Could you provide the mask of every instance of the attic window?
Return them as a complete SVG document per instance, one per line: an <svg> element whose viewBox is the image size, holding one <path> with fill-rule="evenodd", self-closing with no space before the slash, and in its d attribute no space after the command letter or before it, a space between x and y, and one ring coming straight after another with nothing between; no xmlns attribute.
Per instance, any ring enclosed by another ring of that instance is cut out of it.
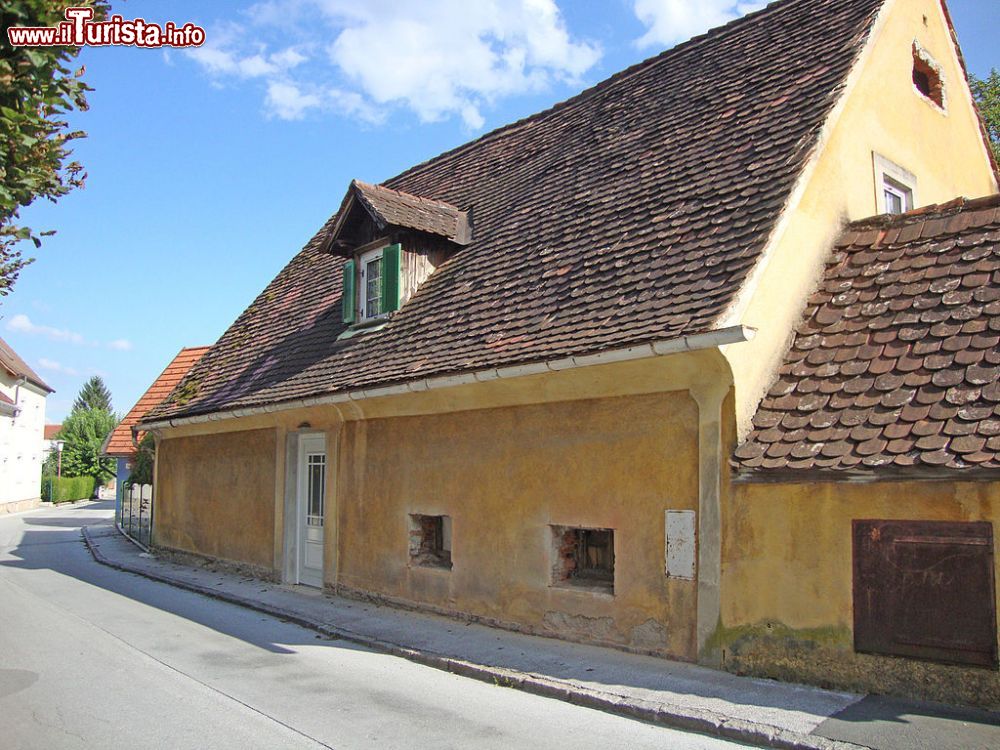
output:
<svg viewBox="0 0 1000 750"><path fill-rule="evenodd" d="M913 48L913 62L912 77L913 85L920 94L943 110L945 106L944 90L939 65L915 42Z"/></svg>
<svg viewBox="0 0 1000 750"><path fill-rule="evenodd" d="M913 210L916 206L916 196L917 178L912 173L878 154L873 154L876 195L876 214L901 214Z"/></svg>
<svg viewBox="0 0 1000 750"><path fill-rule="evenodd" d="M342 305L343 321L347 323L365 323L378 320L399 309L401 300L403 255L401 245L397 244L387 245L382 241L361 251L353 258L344 263L343 270Z"/></svg>

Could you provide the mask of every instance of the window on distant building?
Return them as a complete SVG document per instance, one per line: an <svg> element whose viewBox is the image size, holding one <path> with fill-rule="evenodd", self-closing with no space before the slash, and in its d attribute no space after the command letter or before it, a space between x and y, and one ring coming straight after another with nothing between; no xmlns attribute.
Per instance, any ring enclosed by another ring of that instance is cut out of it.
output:
<svg viewBox="0 0 1000 750"><path fill-rule="evenodd" d="M362 323L379 319L399 309L401 288L402 250L399 244L378 246L360 253L353 259L346 261L343 268L343 285L342 294L343 320L347 323Z"/></svg>
<svg viewBox="0 0 1000 750"><path fill-rule="evenodd" d="M614 593L615 556L614 551L614 531L610 529L600 529L553 526L553 549L555 561L553 568L553 584L567 586L586 588L606 593Z"/></svg>
<svg viewBox="0 0 1000 750"><path fill-rule="evenodd" d="M452 530L451 517L414 514L410 516L410 536L409 551L411 565L448 569L452 569L451 548Z"/></svg>
<svg viewBox="0 0 1000 750"><path fill-rule="evenodd" d="M876 214L901 214L913 210L916 206L916 189L917 181L914 175L898 165L877 154L873 154L876 194Z"/></svg>

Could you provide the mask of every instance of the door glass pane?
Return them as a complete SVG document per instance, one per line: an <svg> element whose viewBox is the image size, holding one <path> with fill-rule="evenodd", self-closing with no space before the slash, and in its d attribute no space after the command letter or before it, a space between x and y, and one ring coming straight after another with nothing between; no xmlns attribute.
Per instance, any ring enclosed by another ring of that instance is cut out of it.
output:
<svg viewBox="0 0 1000 750"><path fill-rule="evenodd" d="M323 526L326 459L325 454L309 454L307 461L307 496L308 500L307 513L307 525L312 526Z"/></svg>

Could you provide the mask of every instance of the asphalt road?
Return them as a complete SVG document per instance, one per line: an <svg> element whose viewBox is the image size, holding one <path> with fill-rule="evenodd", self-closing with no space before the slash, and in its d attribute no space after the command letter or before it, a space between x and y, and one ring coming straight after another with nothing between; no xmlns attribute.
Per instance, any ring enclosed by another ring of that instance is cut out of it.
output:
<svg viewBox="0 0 1000 750"><path fill-rule="evenodd" d="M341 641L327 639L293 624L96 564L81 542L79 527L111 516L110 502L0 517L0 746L5 750L81 748L196 748L200 750L269 748L573 748L642 748L702 750L738 747L731 743L654 726L449 674Z"/></svg>

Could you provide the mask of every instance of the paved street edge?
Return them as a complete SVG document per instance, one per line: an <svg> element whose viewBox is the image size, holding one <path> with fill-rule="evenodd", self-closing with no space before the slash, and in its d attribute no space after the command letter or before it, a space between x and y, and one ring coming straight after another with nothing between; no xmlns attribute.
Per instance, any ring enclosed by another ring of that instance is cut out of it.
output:
<svg viewBox="0 0 1000 750"><path fill-rule="evenodd" d="M514 670L483 665L378 639L311 620L296 613L255 600L203 586L170 576L112 560L102 553L87 526L81 528L84 541L93 558L100 564L283 619L332 638L345 640L426 666L503 687L508 687L625 717L667 727L778 750L867 750L864 746L791 731L766 724L727 717L718 713L625 698L621 696L576 685L570 682Z"/></svg>

